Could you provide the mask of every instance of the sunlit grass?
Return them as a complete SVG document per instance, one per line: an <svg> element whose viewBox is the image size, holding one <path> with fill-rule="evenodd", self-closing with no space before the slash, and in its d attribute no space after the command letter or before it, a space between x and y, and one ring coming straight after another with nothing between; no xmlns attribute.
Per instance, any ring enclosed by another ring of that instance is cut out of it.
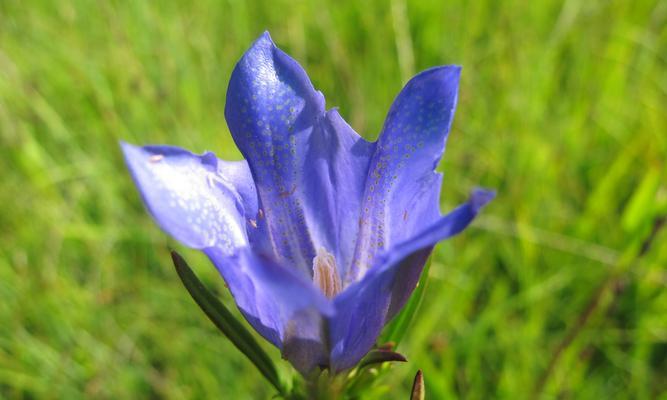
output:
<svg viewBox="0 0 667 400"><path fill-rule="evenodd" d="M122 162L117 142L170 143L197 151L212 150L221 158L239 158L223 118L226 86L235 61L264 29L269 29L275 41L304 65L316 85L362 135L375 138L394 95L410 75L433 65L456 63L464 66L458 112L441 169L445 172L443 210L454 207L474 185L497 188L498 196L472 230L436 248L424 304L400 348L411 363L395 366L382 381L396 398L405 398L417 367L424 369L428 398L653 398L667 395L667 235L657 223L667 212L667 6L664 1L564 2L399 0L359 2L226 1L178 2L24 2L0 1L0 378L0 398L269 398L270 387L201 314L182 287L170 263L167 247L174 244L148 218ZM196 252L183 251L204 281L232 304L215 270ZM278 360L278 351L266 348Z"/></svg>

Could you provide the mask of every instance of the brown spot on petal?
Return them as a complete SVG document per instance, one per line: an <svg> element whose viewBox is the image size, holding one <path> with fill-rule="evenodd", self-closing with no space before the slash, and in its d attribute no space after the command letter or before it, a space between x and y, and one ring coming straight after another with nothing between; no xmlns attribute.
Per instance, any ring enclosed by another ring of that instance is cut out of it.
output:
<svg viewBox="0 0 667 400"><path fill-rule="evenodd" d="M296 185L293 185L290 191L282 191L279 193L279 197L283 198L287 197L291 195L295 192L296 188Z"/></svg>

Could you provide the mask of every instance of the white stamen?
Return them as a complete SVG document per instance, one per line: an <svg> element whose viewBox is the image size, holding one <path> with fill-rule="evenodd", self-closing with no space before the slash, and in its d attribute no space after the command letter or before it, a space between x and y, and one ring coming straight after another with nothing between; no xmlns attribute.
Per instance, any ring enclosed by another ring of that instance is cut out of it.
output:
<svg viewBox="0 0 667 400"><path fill-rule="evenodd" d="M340 277L338 273L334 256L325 249L321 247L317 250L317 253L313 260L313 280L315 285L319 287L327 298L334 298L342 289L342 285Z"/></svg>

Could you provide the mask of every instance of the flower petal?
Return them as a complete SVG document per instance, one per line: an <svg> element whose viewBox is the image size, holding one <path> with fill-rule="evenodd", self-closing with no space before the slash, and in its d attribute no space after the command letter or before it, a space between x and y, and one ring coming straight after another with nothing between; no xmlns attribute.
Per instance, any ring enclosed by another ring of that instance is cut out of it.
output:
<svg viewBox="0 0 667 400"><path fill-rule="evenodd" d="M230 255L237 248L248 244L246 215L255 215L257 208L257 200L254 187L249 170L245 161L235 162L226 162L218 159L211 152L200 155L196 155L180 148L169 146L150 146L140 147L121 142L126 163L139 190L146 207L162 229L187 246L199 249L216 246Z"/></svg>
<svg viewBox="0 0 667 400"><path fill-rule="evenodd" d="M240 60L232 74L227 96L225 114L232 136L250 166L277 259L292 265L312 277L312 261L320 245L333 254L340 246L342 254L335 254L339 265L343 266L342 258L350 259L356 232L349 233L349 226L356 227L359 205L373 145L360 138L340 117L336 111L325 112L324 96L315 89L299 64L275 46L266 32L253 45ZM342 197L352 205L345 207L341 202ZM342 246L337 245L339 240L346 241Z"/></svg>
<svg viewBox="0 0 667 400"><path fill-rule="evenodd" d="M304 188L303 197L304 210L314 244L318 247L323 247L334 255L338 271L342 281L352 260L354 253L359 226L359 217L363 200L366 173L376 144L368 142L362 138L345 122L336 109L328 111L317 127L315 134L311 137L301 180Z"/></svg>
<svg viewBox="0 0 667 400"><path fill-rule="evenodd" d="M233 137L238 147L248 161L257 187L261 205L271 234L278 259L292 263L308 274L315 252L303 215L303 205L300 200L302 188L297 175L303 156L300 151L304 147L316 121L324 112L324 100L322 94L315 91L306 74L297 63L274 45L269 35L265 32L244 55L233 71L228 89L225 116Z"/></svg>
<svg viewBox="0 0 667 400"><path fill-rule="evenodd" d="M452 122L457 96L460 66L445 66L424 71L409 81L394 102L388 114L371 163L366 183L361 227L352 269L346 280L348 284L361 278L373 263L375 255L413 235L439 218L439 198L441 175L433 172L444 151L446 139Z"/></svg>
<svg viewBox="0 0 667 400"><path fill-rule="evenodd" d="M333 310L332 305L309 280L292 270L283 267L266 255L265 222L258 211L256 191L246 162L226 162L218 159L211 153L196 155L180 148L168 146L153 146L139 147L123 143L122 148L130 171L150 212L161 227L178 240L191 247L204 250L223 276L243 314L259 333L282 350L285 357L304 373L319 365L327 364L328 352L322 333L322 314L330 314Z"/></svg>
<svg viewBox="0 0 667 400"><path fill-rule="evenodd" d="M316 366L326 364L328 356L322 330L322 315L333 315L333 306L313 284L295 271L280 265L273 260L256 253L249 248L244 248L230 256L222 249L213 247L203 250L219 270L231 292L237 305L250 324L266 339L282 350L283 357L287 359L302 373L306 373Z"/></svg>
<svg viewBox="0 0 667 400"><path fill-rule="evenodd" d="M333 371L339 371L352 367L371 349L385 324L401 309L414 289L425 262L435 244L462 231L474 218L480 209L493 198L494 193L483 190L475 190L468 202L460 206L412 238L401 243L377 257L373 266L362 280L349 287L334 300L336 311L335 315L330 321L330 335L332 346L331 363Z"/></svg>

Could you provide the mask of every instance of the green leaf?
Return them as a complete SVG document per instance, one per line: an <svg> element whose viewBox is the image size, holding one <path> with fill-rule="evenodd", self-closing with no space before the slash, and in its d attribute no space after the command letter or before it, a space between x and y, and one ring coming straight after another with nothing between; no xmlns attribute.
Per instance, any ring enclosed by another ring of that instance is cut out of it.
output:
<svg viewBox="0 0 667 400"><path fill-rule="evenodd" d="M177 252L171 251L172 259L177 272L185 287L198 305L216 326L258 369L261 373L283 396L286 392L280 380L274 364L270 357L265 353L251 334L214 295L210 293L196 276L186 262Z"/></svg>
<svg viewBox="0 0 667 400"><path fill-rule="evenodd" d="M387 325L380 341L381 343L392 342L395 349L404 336L421 304L423 299L428 279L428 275L431 263L431 259L430 256L425 265L416 288L415 290L401 312Z"/></svg>

